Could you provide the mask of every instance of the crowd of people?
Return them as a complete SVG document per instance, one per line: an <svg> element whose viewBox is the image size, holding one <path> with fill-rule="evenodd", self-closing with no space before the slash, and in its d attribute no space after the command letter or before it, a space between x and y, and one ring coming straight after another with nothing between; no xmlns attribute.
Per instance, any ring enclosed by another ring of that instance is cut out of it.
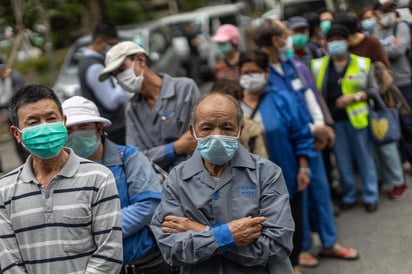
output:
<svg viewBox="0 0 412 274"><path fill-rule="evenodd" d="M292 17L285 21L266 19L254 31L254 49L239 50L241 33L235 25L221 24L212 38L221 56L213 70L214 82L211 88L201 94L196 73L187 77L174 77L152 71L146 49L131 41L119 42L115 25L103 21L96 27L91 42L79 64L81 94L60 102L52 89L36 84L14 86L11 72L0 66L1 89L7 91L7 98L0 98L1 106L10 117L10 131L21 154L23 165L0 177L0 262L3 273L120 273L124 274L211 273L301 273L301 267L316 267L323 257L355 261L361 254L339 242L334 218L341 212L362 204L367 215L378 210L380 186L387 183L393 187L387 196L394 200L402 198L407 190L404 167L412 162L412 94L409 23L399 19L393 2L387 1L364 9L359 13L322 10ZM384 144L372 142L369 112L375 99L380 97L388 108L396 108L402 137ZM322 247L319 254L312 254L311 235L318 232ZM331 172L338 170L338 177Z"/></svg>

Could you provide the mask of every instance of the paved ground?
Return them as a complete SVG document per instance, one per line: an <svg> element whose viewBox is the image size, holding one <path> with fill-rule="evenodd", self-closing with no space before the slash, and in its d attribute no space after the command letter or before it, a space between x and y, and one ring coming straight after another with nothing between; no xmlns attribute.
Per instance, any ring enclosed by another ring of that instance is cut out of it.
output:
<svg viewBox="0 0 412 274"><path fill-rule="evenodd" d="M334 259L320 259L320 266L313 268L302 268L303 274L408 274L412 274L412 257L411 253L412 241L412 232L411 228L412 222L412 193L407 193L404 199L397 201L392 201L387 198L386 193L390 189L385 186L380 196L379 210L374 213L367 213L361 205L349 211L346 211L336 218L338 234L338 241L343 244L357 249L360 253L360 259L356 261L346 261ZM412 182L412 177L407 175L409 182ZM315 251L320 246L316 245ZM315 242L319 243L316 238L315 236Z"/></svg>
<svg viewBox="0 0 412 274"><path fill-rule="evenodd" d="M387 198L385 193L381 193L380 204L379 210L374 213L366 213L361 205L355 208L350 211L344 212L336 219L339 243L358 249L360 253L360 259L356 261L345 261L334 259L320 259L320 266L313 268L301 268L303 274L405 274L412 274L412 189L404 199L399 201L392 201ZM18 166L20 163L14 150L13 144L7 134L0 135L0 156L4 170L10 170ZM317 237L314 237L315 246L314 252L319 248ZM407 175L409 182L412 182L412 175ZM383 192L388 191L386 186Z"/></svg>

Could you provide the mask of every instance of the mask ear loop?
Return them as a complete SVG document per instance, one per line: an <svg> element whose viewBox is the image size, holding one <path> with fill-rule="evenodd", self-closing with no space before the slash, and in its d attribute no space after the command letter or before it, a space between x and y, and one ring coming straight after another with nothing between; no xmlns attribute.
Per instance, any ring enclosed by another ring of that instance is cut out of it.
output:
<svg viewBox="0 0 412 274"><path fill-rule="evenodd" d="M194 125L195 124L191 124L192 132L195 139L198 140L199 139L196 134L195 132Z"/></svg>

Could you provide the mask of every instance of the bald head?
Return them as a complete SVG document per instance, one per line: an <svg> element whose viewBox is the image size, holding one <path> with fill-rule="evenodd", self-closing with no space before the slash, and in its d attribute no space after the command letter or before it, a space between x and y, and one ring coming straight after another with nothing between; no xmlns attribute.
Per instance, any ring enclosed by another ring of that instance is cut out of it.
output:
<svg viewBox="0 0 412 274"><path fill-rule="evenodd" d="M198 137L203 137L214 134L233 136L237 135L239 131L239 128L242 124L243 113L238 101L230 95L218 93L212 93L201 97L193 107L193 126Z"/></svg>

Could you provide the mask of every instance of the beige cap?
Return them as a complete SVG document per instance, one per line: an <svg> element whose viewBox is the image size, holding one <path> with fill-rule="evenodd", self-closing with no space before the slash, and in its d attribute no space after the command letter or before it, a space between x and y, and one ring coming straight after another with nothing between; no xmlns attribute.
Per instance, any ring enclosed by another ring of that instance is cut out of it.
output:
<svg viewBox="0 0 412 274"><path fill-rule="evenodd" d="M142 53L146 54L146 51L136 43L131 41L124 41L126 42L121 42L112 47L106 54L105 61L105 67L103 71L99 76L99 81L103 81L109 78L111 73L122 65L127 56L134 55L132 54Z"/></svg>

